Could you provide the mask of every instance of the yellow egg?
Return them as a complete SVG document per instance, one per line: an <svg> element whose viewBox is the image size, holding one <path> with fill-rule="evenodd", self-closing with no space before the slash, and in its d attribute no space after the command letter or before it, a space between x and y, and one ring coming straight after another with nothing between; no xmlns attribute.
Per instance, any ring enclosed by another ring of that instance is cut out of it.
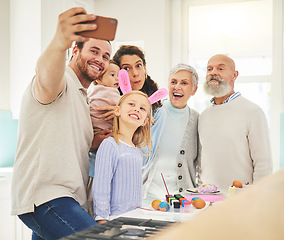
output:
<svg viewBox="0 0 284 240"><path fill-rule="evenodd" d="M238 180L234 180L236 181L233 181L233 186L235 186L237 188L242 188L243 187L242 183Z"/></svg>
<svg viewBox="0 0 284 240"><path fill-rule="evenodd" d="M193 206L197 208L197 209L201 209L205 207L206 205L205 201L201 199L197 199L193 202Z"/></svg>
<svg viewBox="0 0 284 240"><path fill-rule="evenodd" d="M151 205L152 205L152 206L155 210L159 210L159 204L162 202L159 200L154 200Z"/></svg>

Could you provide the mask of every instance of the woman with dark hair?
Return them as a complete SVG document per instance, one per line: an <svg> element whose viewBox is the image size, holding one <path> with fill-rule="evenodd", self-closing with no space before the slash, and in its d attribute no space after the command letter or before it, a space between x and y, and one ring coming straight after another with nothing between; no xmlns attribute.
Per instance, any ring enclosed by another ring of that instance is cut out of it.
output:
<svg viewBox="0 0 284 240"><path fill-rule="evenodd" d="M112 59L119 65L121 69L124 69L128 72L132 89L141 91L145 93L149 96L158 90L158 85L151 78L147 73L146 68L146 63L145 56L143 52L139 47L131 45L122 45L116 52ZM153 114L151 130L152 150L150 154L146 154L149 152L147 148L142 149L143 153L144 151L143 164L144 166L148 164L149 160L153 158L153 154L156 152L157 142L160 136L160 132L159 130L163 124L163 119L165 119L166 112L162 110L162 105L161 100L152 105L152 110Z"/></svg>
<svg viewBox="0 0 284 240"><path fill-rule="evenodd" d="M119 68L124 69L128 72L131 84L132 90L139 90L145 93L149 96L153 93L158 90L157 83L153 81L146 71L146 63L145 56L142 50L136 46L130 45L122 45L117 51L112 59L121 67ZM152 105L153 113L155 113L157 109L162 106L161 101L160 101Z"/></svg>

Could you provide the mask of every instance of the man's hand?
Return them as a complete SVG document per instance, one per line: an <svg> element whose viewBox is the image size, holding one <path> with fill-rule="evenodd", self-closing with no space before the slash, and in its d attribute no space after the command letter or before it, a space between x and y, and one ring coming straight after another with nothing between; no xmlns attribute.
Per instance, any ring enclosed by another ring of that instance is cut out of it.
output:
<svg viewBox="0 0 284 240"><path fill-rule="evenodd" d="M106 129L103 130L94 136L91 148L91 151L98 149L99 146L104 139L107 138L112 135L112 130Z"/></svg>
<svg viewBox="0 0 284 240"><path fill-rule="evenodd" d="M92 14L86 14L86 12L83 8L77 7L79 8L72 8L63 13L59 15L57 29L54 37L51 42L47 48L38 60L36 68L35 89L35 95L38 101L44 104L51 103L63 90L65 86L65 81L64 76L66 61L66 50L71 47L73 41L84 42L89 39L78 35L81 31L90 30L94 30L97 26L94 24L85 24L84 22L93 20L97 17Z"/></svg>
<svg viewBox="0 0 284 240"><path fill-rule="evenodd" d="M84 22L92 21L96 19L96 16L92 14L87 14L84 8L78 7L75 8L72 8L66 11L59 15L57 28L56 33L54 39L54 43L64 51L71 47L72 42L75 41L80 42L84 42L88 40L88 38L80 36L79 33L83 31L91 30L95 30L97 28L96 24L88 24Z"/></svg>
<svg viewBox="0 0 284 240"><path fill-rule="evenodd" d="M103 107L97 108L98 111L109 111L105 113L101 115L100 114L100 118L105 120L107 121L113 119L115 114L114 113L115 106L107 106Z"/></svg>

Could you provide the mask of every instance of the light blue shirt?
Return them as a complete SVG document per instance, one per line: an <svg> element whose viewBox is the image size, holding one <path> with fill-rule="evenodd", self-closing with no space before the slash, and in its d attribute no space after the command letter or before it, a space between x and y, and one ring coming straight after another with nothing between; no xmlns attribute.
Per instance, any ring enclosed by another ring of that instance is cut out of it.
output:
<svg viewBox="0 0 284 240"><path fill-rule="evenodd" d="M162 178L160 173L163 173L164 178L166 182L169 192L178 192L177 181L176 163L176 159L179 153L182 139L185 132L186 127L188 123L190 114L188 106L184 108L180 109L176 108L171 104L169 100L163 100L163 107L166 109L167 115L164 129L161 135L160 142L159 158L157 164L156 169L156 173L151 184L149 188L149 194L156 198L166 191L163 183Z"/></svg>
<svg viewBox="0 0 284 240"><path fill-rule="evenodd" d="M167 114L165 108L163 107L161 107L157 109L157 110L153 115L153 116L155 120L155 124L151 126L151 134L152 148L150 154L148 154L148 148L146 147L142 149L143 155L143 167L147 165L149 166L152 164L148 161L151 161L152 160L154 155L156 152L157 146L160 140L160 137L164 128L166 118Z"/></svg>
<svg viewBox="0 0 284 240"><path fill-rule="evenodd" d="M241 96L241 93L240 92L236 92L234 93L227 98L223 103L224 104L229 102L235 99L240 96ZM216 105L215 100L213 97L210 101L213 105Z"/></svg>

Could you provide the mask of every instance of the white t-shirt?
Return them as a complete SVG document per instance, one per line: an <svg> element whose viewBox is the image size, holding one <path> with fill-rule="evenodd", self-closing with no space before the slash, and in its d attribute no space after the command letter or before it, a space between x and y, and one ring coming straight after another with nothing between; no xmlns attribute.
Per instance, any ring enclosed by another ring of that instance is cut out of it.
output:
<svg viewBox="0 0 284 240"><path fill-rule="evenodd" d="M161 173L162 173L164 178L167 185L168 191L172 193L178 193L177 179L176 164L176 160L184 133L189 120L189 113L188 106L182 109L178 109L172 106L169 100L164 100L163 104L167 112L167 117L163 131L160 140L159 158L156 167L156 172L150 185L147 195L153 199L158 199L167 194L162 178Z"/></svg>

